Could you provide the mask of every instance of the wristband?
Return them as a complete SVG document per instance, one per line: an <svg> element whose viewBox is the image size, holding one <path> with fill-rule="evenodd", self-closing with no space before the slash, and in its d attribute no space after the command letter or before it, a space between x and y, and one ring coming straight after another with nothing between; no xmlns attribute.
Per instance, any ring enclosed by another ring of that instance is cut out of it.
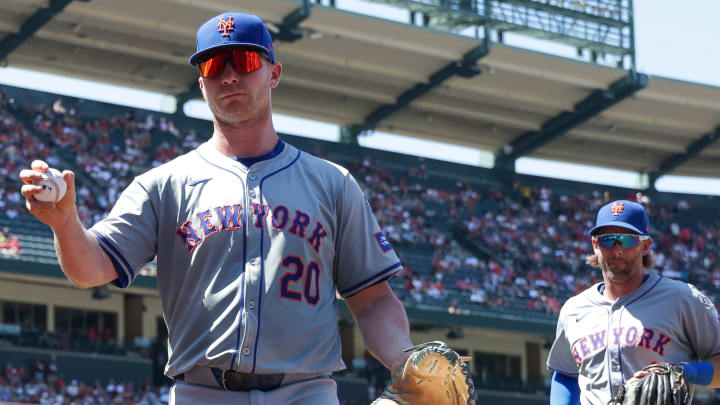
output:
<svg viewBox="0 0 720 405"><path fill-rule="evenodd" d="M714 375L714 368L712 364L706 360L702 362L686 363L680 364L684 371L684 377L688 383L696 384L706 386L712 382Z"/></svg>

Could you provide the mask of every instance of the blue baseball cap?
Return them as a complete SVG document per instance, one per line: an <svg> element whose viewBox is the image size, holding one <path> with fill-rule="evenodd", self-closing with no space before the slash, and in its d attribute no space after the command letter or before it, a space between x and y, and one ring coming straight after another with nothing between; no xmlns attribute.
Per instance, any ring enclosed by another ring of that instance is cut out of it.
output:
<svg viewBox="0 0 720 405"><path fill-rule="evenodd" d="M646 236L650 236L649 229L649 219L644 207L640 204L626 200L617 200L603 206L599 211L597 215L596 226L589 231L589 235L593 235L595 231L602 227L609 226L616 226L625 228Z"/></svg>
<svg viewBox="0 0 720 405"><path fill-rule="evenodd" d="M196 39L196 53L190 57L189 63L194 66L206 56L225 47L247 47L254 48L267 55L271 62L275 63L274 49L271 36L262 20L254 15L235 12L226 12L210 19L198 28Z"/></svg>

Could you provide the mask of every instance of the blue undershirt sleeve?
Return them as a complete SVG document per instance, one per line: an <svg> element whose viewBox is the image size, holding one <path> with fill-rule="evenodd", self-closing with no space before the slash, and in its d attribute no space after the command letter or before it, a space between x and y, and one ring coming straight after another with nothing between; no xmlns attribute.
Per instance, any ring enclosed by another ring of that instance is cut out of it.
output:
<svg viewBox="0 0 720 405"><path fill-rule="evenodd" d="M570 376L556 372L553 373L550 391L550 405L579 405L580 401L580 390L577 376Z"/></svg>

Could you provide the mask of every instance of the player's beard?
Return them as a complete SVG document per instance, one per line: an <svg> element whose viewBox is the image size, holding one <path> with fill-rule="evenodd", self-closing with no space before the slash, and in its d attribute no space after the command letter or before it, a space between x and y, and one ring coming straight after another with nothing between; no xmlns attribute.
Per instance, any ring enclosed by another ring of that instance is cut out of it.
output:
<svg viewBox="0 0 720 405"><path fill-rule="evenodd" d="M635 276L638 271L642 271L641 263L636 263L636 260L609 260L600 262L602 271L607 279L615 283L622 283L631 279Z"/></svg>

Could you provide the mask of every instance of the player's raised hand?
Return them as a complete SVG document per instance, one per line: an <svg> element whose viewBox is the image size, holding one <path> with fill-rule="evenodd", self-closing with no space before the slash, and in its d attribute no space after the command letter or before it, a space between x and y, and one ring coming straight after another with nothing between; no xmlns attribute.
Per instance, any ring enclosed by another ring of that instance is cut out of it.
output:
<svg viewBox="0 0 720 405"><path fill-rule="evenodd" d="M58 203L39 201L34 197L43 191L43 188L37 184L42 180L42 174L48 172L49 167L46 162L39 160L34 160L31 165L31 169L23 169L19 174L20 179L24 184L21 189L21 193L26 199L26 208L42 222L54 228L63 226L69 221L77 217L75 186L75 176L72 171L66 170L62 173L63 178L67 184L67 189L63 198Z"/></svg>

